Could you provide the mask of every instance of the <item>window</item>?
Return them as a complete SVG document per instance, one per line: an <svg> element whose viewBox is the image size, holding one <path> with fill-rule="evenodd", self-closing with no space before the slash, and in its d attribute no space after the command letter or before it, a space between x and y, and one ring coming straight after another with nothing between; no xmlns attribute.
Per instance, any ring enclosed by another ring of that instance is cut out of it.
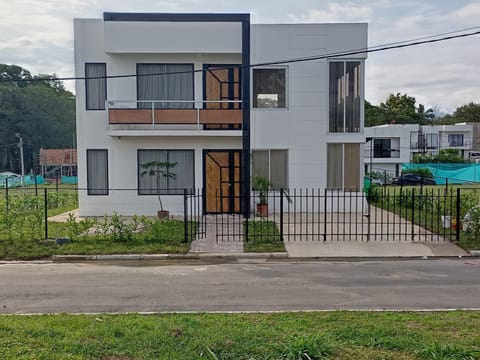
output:
<svg viewBox="0 0 480 360"><path fill-rule="evenodd" d="M464 146L464 138L463 134L448 134L448 142L450 147L459 147Z"/></svg>
<svg viewBox="0 0 480 360"><path fill-rule="evenodd" d="M286 68L263 68L261 69L253 69L253 107L258 108L286 108Z"/></svg>
<svg viewBox="0 0 480 360"><path fill-rule="evenodd" d="M190 193L194 188L194 150L138 150L138 195L183 195L186 188ZM143 172L147 169L141 165L155 161L158 162L166 162L176 164L169 171L175 175L173 179L160 176L149 175Z"/></svg>
<svg viewBox="0 0 480 360"><path fill-rule="evenodd" d="M329 75L329 132L360 132L361 98L361 83L360 68L361 64L358 60L351 62L330 62Z"/></svg>
<svg viewBox="0 0 480 360"><path fill-rule="evenodd" d="M332 189L358 191L360 188L360 144L327 144L327 188Z"/></svg>
<svg viewBox="0 0 480 360"><path fill-rule="evenodd" d="M374 139L374 152L373 156L376 158L390 158L391 156L391 139Z"/></svg>
<svg viewBox="0 0 480 360"><path fill-rule="evenodd" d="M105 102L107 98L106 63L85 63L85 72L86 110L105 110Z"/></svg>
<svg viewBox="0 0 480 360"><path fill-rule="evenodd" d="M288 154L287 150L252 150L252 176L261 176L266 177L270 180L273 189L288 189Z"/></svg>
<svg viewBox="0 0 480 360"><path fill-rule="evenodd" d="M87 149L87 195L109 195L108 174L108 151L103 149L99 150Z"/></svg>
<svg viewBox="0 0 480 360"><path fill-rule="evenodd" d="M158 102L154 103L154 107L158 109L189 109L194 108L194 83L193 64L137 64L137 92L138 108L152 108L152 101L168 101L166 102ZM171 100L180 100L183 102L174 102Z"/></svg>
<svg viewBox="0 0 480 360"><path fill-rule="evenodd" d="M426 138L426 141L427 149L437 149L438 147L438 134L425 134Z"/></svg>

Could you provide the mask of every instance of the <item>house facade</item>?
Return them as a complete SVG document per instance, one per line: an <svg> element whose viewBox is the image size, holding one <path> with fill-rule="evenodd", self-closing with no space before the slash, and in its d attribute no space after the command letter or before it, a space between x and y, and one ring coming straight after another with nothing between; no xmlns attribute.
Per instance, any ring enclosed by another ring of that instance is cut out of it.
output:
<svg viewBox="0 0 480 360"><path fill-rule="evenodd" d="M451 125L388 124L365 128L365 135L367 140L364 149L364 160L365 172L375 171L386 172L391 176L399 176L401 172L401 165L412 161L414 154L438 154L439 150L444 149L456 149L463 157L467 159L473 143L473 130L472 125L463 123Z"/></svg>
<svg viewBox="0 0 480 360"><path fill-rule="evenodd" d="M248 213L251 176L267 176L274 189L312 188L360 191L363 174L361 150L365 141L363 129L364 69L366 54L357 50L367 48L367 24L250 24L249 14L209 14L105 13L103 19L74 19L76 77L86 79L77 81L77 141L80 215L102 215L116 212L126 215L138 214L153 215L159 208L157 195L161 196L163 207L175 214L184 211L184 194L203 189L203 212L210 213L226 212ZM148 176L145 166L149 164L172 164L173 177Z"/></svg>

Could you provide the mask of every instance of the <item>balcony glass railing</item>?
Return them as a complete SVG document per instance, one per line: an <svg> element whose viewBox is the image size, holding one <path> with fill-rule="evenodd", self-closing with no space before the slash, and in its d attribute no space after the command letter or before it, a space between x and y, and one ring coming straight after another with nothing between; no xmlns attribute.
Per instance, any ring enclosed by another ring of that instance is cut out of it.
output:
<svg viewBox="0 0 480 360"><path fill-rule="evenodd" d="M152 130L172 129L177 130L181 129L190 130L237 130L241 129L242 119L241 100L208 100L204 101L174 100L148 101L140 100L110 100L106 102L107 116L107 127L111 130Z"/></svg>

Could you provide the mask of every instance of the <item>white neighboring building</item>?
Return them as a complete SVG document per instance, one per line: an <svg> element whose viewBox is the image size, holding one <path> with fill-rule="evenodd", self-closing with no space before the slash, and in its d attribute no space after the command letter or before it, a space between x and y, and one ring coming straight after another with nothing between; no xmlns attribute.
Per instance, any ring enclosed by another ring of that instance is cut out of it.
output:
<svg viewBox="0 0 480 360"><path fill-rule="evenodd" d="M248 212L247 204L239 200L250 191L250 177L256 175L268 176L275 188L310 188L361 189L363 173L361 150L366 139L363 132L364 72L365 53L328 59L251 67L255 64L344 52L367 47L367 24L302 24L274 25L250 24L249 14L211 14L105 13L103 19L74 19L76 77L87 78L76 82L79 196L80 215L100 215L116 212L123 214L154 214L159 207L156 195L160 193L165 208L174 213L182 213L184 189L204 189L203 212ZM158 190L155 178L142 175L142 165L152 161L175 162L176 179L161 179Z"/></svg>
<svg viewBox="0 0 480 360"><path fill-rule="evenodd" d="M462 123L453 125L429 125L407 124L403 125L397 124L388 124L365 128L366 143L364 149L364 160L365 172L370 172L370 169L381 172L385 171L391 176L399 176L401 172L401 165L404 163L410 163L415 153L423 153L438 154L440 149L457 149L461 155L468 159L468 153L472 148L473 130L472 125Z"/></svg>

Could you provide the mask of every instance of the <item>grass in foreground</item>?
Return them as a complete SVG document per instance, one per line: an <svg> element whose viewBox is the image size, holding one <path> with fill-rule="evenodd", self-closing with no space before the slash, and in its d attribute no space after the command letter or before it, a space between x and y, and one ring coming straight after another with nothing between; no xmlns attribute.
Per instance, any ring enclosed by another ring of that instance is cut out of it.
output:
<svg viewBox="0 0 480 360"><path fill-rule="evenodd" d="M456 359L471 360L480 359L480 344L478 332L480 321L480 312L399 313L383 312L332 312L328 313L227 314L109 315L84 315L0 316L0 358L5 360L22 359L219 359L439 359Z"/></svg>
<svg viewBox="0 0 480 360"><path fill-rule="evenodd" d="M184 225L182 221L174 220L156 221L148 232L136 233L129 239L114 239L112 235L96 235L82 236L77 239L72 239L70 243L58 246L53 240L25 240L4 238L0 240L0 259L10 260L14 259L25 260L47 258L53 255L88 254L118 254L141 253L147 254L158 253L187 253L190 247L190 242L184 242ZM49 238L68 237L70 231L67 223L49 222L48 227ZM197 223L189 223L189 231L195 231Z"/></svg>
<svg viewBox="0 0 480 360"><path fill-rule="evenodd" d="M261 220L253 220L248 222L248 236L247 241L244 242L244 252L285 252L286 250L283 242L280 236L279 230L275 222L271 220L263 219ZM246 226L244 222L244 227Z"/></svg>

